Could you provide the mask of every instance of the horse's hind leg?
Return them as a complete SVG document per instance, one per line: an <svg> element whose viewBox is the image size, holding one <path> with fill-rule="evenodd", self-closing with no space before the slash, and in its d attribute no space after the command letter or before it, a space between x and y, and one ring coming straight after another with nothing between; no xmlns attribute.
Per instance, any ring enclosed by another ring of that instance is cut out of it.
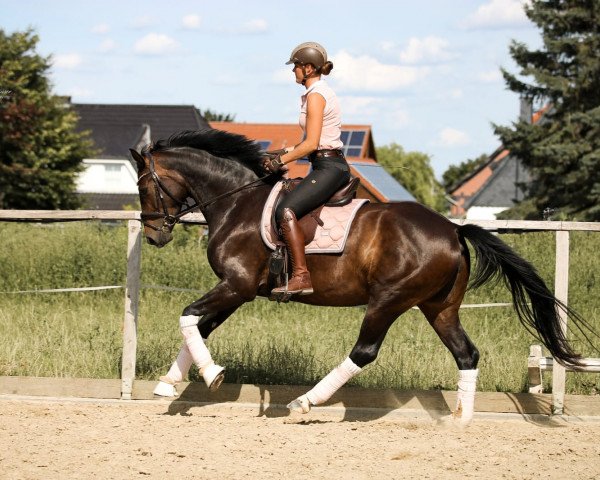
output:
<svg viewBox="0 0 600 480"><path fill-rule="evenodd" d="M456 406L452 417L459 419L462 424L467 424L471 421L474 411L474 401L478 371L477 366L479 359L479 352L460 324L458 312L459 304L443 307L433 302L418 306L422 311L444 344L449 350L453 356L459 369L459 375Z"/></svg>
<svg viewBox="0 0 600 480"><path fill-rule="evenodd" d="M349 356L328 374L310 391L288 404L288 409L301 413L308 413L312 405L318 405L326 402L338 390L353 377L362 371L363 367L374 361L389 328L398 316L409 307L383 307L370 304L362 324L359 337Z"/></svg>

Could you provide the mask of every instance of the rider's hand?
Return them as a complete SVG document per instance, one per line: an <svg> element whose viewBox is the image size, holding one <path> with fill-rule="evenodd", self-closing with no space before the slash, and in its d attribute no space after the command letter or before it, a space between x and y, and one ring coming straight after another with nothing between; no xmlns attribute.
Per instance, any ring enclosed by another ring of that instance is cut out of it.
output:
<svg viewBox="0 0 600 480"><path fill-rule="evenodd" d="M263 156L261 164L263 169L269 173L283 173L288 170L281 160L281 155L287 152L284 150L286 149L276 150L277 151L266 152Z"/></svg>

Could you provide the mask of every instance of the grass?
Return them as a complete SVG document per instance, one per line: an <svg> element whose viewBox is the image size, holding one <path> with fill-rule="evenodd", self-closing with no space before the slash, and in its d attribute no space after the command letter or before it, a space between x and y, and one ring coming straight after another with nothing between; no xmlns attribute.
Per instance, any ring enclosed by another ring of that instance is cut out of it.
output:
<svg viewBox="0 0 600 480"><path fill-rule="evenodd" d="M122 289L82 293L24 294L0 293L0 375L115 378L120 376L124 295ZM326 308L295 304L281 305L259 299L241 308L211 336L209 344L213 357L227 368L226 382L273 384L315 384L348 354L355 342L364 312L363 308ZM5 242L0 254L0 292L35 289L125 284L126 229L95 223L59 224L48 226L0 223L0 233ZM453 359L419 312L411 310L401 317L390 330L376 361L350 383L364 387L408 389L456 389L457 371ZM519 323L510 307L462 310L462 323L481 353L479 390L486 391L526 392L528 346L536 342ZM164 373L177 354L181 341L177 325L181 309L199 296L195 293L143 289L140 301L137 361L138 378L153 379ZM144 245L142 256L142 283L207 291L216 281L205 258L204 246L198 239L198 227L177 227L174 244L160 250ZM569 303L600 331L600 302L597 297L600 236L579 231L572 235ZM553 285L554 242L552 233L537 233L524 235L503 235L504 239L532 262L549 285ZM600 374L569 374L567 378L567 393L594 394L600 392ZM468 294L465 303L510 302L510 294L502 285L484 287ZM598 356L582 343L575 344L587 356ZM549 391L551 375L545 374L545 388ZM197 372L192 368L191 379L198 380Z"/></svg>

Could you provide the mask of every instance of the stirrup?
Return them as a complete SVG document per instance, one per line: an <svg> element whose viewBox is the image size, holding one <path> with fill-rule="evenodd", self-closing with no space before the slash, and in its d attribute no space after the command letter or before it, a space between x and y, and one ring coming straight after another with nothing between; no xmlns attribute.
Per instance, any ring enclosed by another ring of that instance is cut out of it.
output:
<svg viewBox="0 0 600 480"><path fill-rule="evenodd" d="M271 292L270 296L267 298L271 301L276 301L279 303L288 303L293 295L288 292Z"/></svg>

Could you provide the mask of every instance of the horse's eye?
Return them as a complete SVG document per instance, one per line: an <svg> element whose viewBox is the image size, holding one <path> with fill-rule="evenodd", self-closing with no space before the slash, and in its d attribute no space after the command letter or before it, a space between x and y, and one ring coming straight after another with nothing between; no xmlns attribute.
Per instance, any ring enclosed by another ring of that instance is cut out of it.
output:
<svg viewBox="0 0 600 480"><path fill-rule="evenodd" d="M146 188L141 188L140 187L139 192L142 195L146 195L148 193L148 189Z"/></svg>

